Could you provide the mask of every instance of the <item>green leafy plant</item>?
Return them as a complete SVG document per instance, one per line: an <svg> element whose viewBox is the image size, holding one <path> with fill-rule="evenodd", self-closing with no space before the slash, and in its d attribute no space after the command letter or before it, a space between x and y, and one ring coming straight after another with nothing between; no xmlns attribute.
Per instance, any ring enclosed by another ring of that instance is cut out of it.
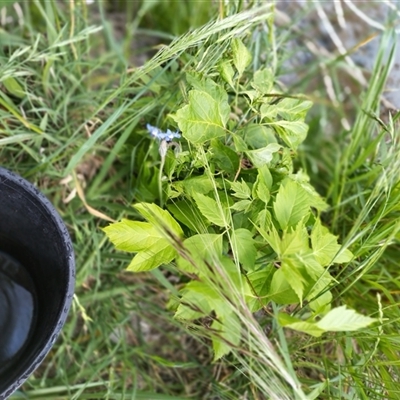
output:
<svg viewBox="0 0 400 400"><path fill-rule="evenodd" d="M218 66L218 73L206 75L192 71L186 71L184 99L180 108L166 117L182 131L183 140L171 150L165 140L160 143L163 170L159 182L166 194L165 210L154 204L143 202L133 206L147 222L123 220L103 229L118 249L137 253L127 269L134 271L146 271L173 262L183 279L179 298L171 302L176 318L187 322L211 316L215 357L223 356L240 343L242 335L238 318L231 305L241 299L251 312L266 308L271 301L282 307L277 319L282 326L317 336L328 331L350 331L364 327L375 321L343 306L331 309L332 300L331 285L336 281L330 272L334 266L350 262L354 255L338 243L338 238L323 225L321 215L329 206L310 183L306 172L295 168L296 151L306 137L308 127L304 120L312 103L302 96L289 96L281 91L272 70L263 68L253 73L247 69L251 61L250 53L240 39L235 39ZM284 310L286 305L295 305L293 313Z"/></svg>

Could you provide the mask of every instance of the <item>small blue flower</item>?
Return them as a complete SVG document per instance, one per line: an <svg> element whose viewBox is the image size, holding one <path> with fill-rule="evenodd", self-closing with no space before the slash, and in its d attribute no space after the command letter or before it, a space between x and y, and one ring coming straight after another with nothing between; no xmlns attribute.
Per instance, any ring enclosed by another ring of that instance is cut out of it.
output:
<svg viewBox="0 0 400 400"><path fill-rule="evenodd" d="M148 131L152 137L161 141L171 142L172 140L176 138L177 139L181 138L181 134L177 132L172 132L169 128L164 134L159 128L149 125L151 124L146 124L146 127Z"/></svg>

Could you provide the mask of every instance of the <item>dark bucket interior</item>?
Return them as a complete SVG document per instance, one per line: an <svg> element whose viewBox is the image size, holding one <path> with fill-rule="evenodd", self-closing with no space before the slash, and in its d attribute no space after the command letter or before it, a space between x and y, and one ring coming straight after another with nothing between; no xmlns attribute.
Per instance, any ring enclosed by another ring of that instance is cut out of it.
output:
<svg viewBox="0 0 400 400"><path fill-rule="evenodd" d="M20 278L24 287L33 283L35 295L34 320L28 338L21 349L12 359L4 361L0 367L0 399L5 399L22 384L39 365L54 343L64 323L73 297L74 281L74 258L72 245L67 229L58 214L48 200L32 185L20 177L0 167L0 252L20 264L29 276L30 284L25 277ZM13 307L20 312L22 307Z"/></svg>

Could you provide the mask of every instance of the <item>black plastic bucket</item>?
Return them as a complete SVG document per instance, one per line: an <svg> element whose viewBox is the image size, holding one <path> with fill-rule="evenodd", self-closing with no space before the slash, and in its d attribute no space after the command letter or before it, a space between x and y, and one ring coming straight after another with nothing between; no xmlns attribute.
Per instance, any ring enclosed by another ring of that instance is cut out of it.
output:
<svg viewBox="0 0 400 400"><path fill-rule="evenodd" d="M8 398L34 371L40 364L53 345L65 321L73 298L75 271L73 248L68 231L60 217L47 198L35 187L24 179L0 167L0 400Z"/></svg>

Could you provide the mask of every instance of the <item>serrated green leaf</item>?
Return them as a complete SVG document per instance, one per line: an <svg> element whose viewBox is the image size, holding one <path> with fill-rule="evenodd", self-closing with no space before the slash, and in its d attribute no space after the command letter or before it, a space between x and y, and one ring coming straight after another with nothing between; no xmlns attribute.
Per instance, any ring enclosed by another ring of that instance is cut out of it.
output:
<svg viewBox="0 0 400 400"><path fill-rule="evenodd" d="M184 189L184 191L188 196L193 197L193 195L197 193L206 194L214 190L214 184L207 175L201 175L203 176L198 176L186 179L182 181L182 185Z"/></svg>
<svg viewBox="0 0 400 400"><path fill-rule="evenodd" d="M170 243L170 234L180 239L183 235L181 227L168 212L153 204L144 203L140 203L134 206L149 222L141 222L124 220L110 225L103 229L109 238L118 249L137 253L128 267L128 270L139 271L144 271L156 268L162 264L171 262L176 256L176 252Z"/></svg>
<svg viewBox="0 0 400 400"><path fill-rule="evenodd" d="M245 151L249 148L248 147L246 143L242 137L237 134L234 134L233 137L235 147L236 151L241 152Z"/></svg>
<svg viewBox="0 0 400 400"><path fill-rule="evenodd" d="M199 73L194 73L193 71L186 74L187 81L192 87L194 89L199 91L208 93L212 97L219 101L223 100L226 95L226 93L221 85L218 84L211 79L205 78Z"/></svg>
<svg viewBox="0 0 400 400"><path fill-rule="evenodd" d="M297 183L289 179L287 179L281 184L273 206L276 219L277 219L282 230L295 225L302 219L308 215L310 211L309 197L306 191Z"/></svg>
<svg viewBox="0 0 400 400"><path fill-rule="evenodd" d="M270 289L268 296L269 299L279 304L288 304L299 303L299 298L288 282L282 270L278 269L274 274L271 282Z"/></svg>
<svg viewBox="0 0 400 400"><path fill-rule="evenodd" d="M155 204L145 203L139 203L134 205L134 207L150 224L166 234L167 236L168 232L172 233L178 237L183 237L183 233L182 229L178 223L171 215L167 210L164 210Z"/></svg>
<svg viewBox="0 0 400 400"><path fill-rule="evenodd" d="M232 54L233 62L237 70L238 70L239 76L241 76L246 68L250 63L252 59L252 55L243 43L239 38L236 38L232 40Z"/></svg>
<svg viewBox="0 0 400 400"><path fill-rule="evenodd" d="M182 201L177 201L172 204L167 205L168 209L173 215L176 219L191 229L192 231L197 232L209 224L208 219L207 221L194 205L193 203L188 200L180 200Z"/></svg>
<svg viewBox="0 0 400 400"><path fill-rule="evenodd" d="M283 118L289 121L304 120L305 117L308 111L312 106L313 104L311 101L299 99L289 98L284 98L276 104L278 114Z"/></svg>
<svg viewBox="0 0 400 400"><path fill-rule="evenodd" d="M151 247L144 251L138 252L129 265L127 269L135 272L146 271L156 268L163 264L166 264L170 262L175 258L177 254L174 248L170 244L168 240L163 239L155 241Z"/></svg>
<svg viewBox="0 0 400 400"><path fill-rule="evenodd" d="M185 320L192 320L209 315L212 310L209 300L213 298L218 300L218 297L213 289L208 286L204 285L204 283L199 281L192 281L187 283L182 291L182 296L181 301L174 316L175 318Z"/></svg>
<svg viewBox="0 0 400 400"><path fill-rule="evenodd" d="M272 143L261 149L251 150L246 150L246 154L256 168L259 168L269 164L273 160L273 155L279 151L282 146L277 143Z"/></svg>
<svg viewBox="0 0 400 400"><path fill-rule="evenodd" d="M177 264L178 268L186 272L200 275L207 269L205 263L206 262L212 262L217 259L222 255L222 235L210 234L198 234L192 236L184 241L184 247L190 258L188 259L181 256L177 258Z"/></svg>
<svg viewBox="0 0 400 400"><path fill-rule="evenodd" d="M263 69L255 72L253 80L251 84L252 87L262 94L270 94L271 91L273 87L274 79L274 75L271 70L267 69Z"/></svg>
<svg viewBox="0 0 400 400"><path fill-rule="evenodd" d="M253 101L259 97L259 93L255 90L244 90L242 93L248 97L251 103L253 103Z"/></svg>
<svg viewBox="0 0 400 400"><path fill-rule="evenodd" d="M258 198L264 202L266 204L268 204L271 196L268 188L263 181L259 180L259 177L258 177L255 185L256 191L256 196L253 195L253 196Z"/></svg>
<svg viewBox="0 0 400 400"><path fill-rule="evenodd" d="M301 121L288 121L280 120L282 121L268 122L269 125L274 127L277 132L282 139L288 146L294 150L304 141L307 135L308 130L308 126L305 122Z"/></svg>
<svg viewBox="0 0 400 400"><path fill-rule="evenodd" d="M267 146L272 143L278 143L274 133L273 129L269 127L255 123L246 126L244 130L240 131L243 135L244 140L247 144L248 148L253 150L265 148ZM239 151L244 151L243 149Z"/></svg>
<svg viewBox="0 0 400 400"><path fill-rule="evenodd" d="M267 119L268 122L270 122L276 119L278 114L278 109L276 104L272 104L268 103L266 104L262 104L260 108L260 114L261 120Z"/></svg>
<svg viewBox="0 0 400 400"><path fill-rule="evenodd" d="M232 346L238 346L242 337L240 333L241 329L239 318L227 308L227 312L223 314L218 315L218 320L214 320L211 326L212 329L218 332L218 335L212 337L212 342L214 354L213 360L215 361L228 354L232 350Z"/></svg>
<svg viewBox="0 0 400 400"><path fill-rule="evenodd" d="M269 169L268 166L264 166L260 168L258 168L258 179L266 185L269 190L271 190L273 181L273 179Z"/></svg>
<svg viewBox="0 0 400 400"><path fill-rule="evenodd" d="M236 152L229 147L222 144L219 140L216 139L211 141L212 155L212 159L216 164L219 170L225 171L231 174L235 174L238 171L240 162L239 157Z"/></svg>
<svg viewBox="0 0 400 400"><path fill-rule="evenodd" d="M319 321L316 324L319 328L325 331L354 331L365 327L377 321L379 319L364 316L351 309L347 309L346 306L341 306L331 310Z"/></svg>
<svg viewBox="0 0 400 400"><path fill-rule="evenodd" d="M310 250L309 243L309 238L306 227L302 223L298 223L294 229L289 229L283 233L282 239L280 245L281 254L278 255L281 257L302 254Z"/></svg>
<svg viewBox="0 0 400 400"><path fill-rule="evenodd" d="M333 263L342 263L351 261L353 254L348 250L343 251L345 252L339 253L342 246L337 243L337 237L330 233L328 229L322 225L320 219L317 219L313 227L311 235L311 239L313 254L317 261L323 266L327 266Z"/></svg>
<svg viewBox="0 0 400 400"><path fill-rule="evenodd" d="M218 203L213 199L207 196L200 194L194 194L193 197L199 210L205 218L206 218L212 223L220 227L224 227L228 226L229 220L229 210L225 208L222 204L218 205Z"/></svg>
<svg viewBox="0 0 400 400"><path fill-rule="evenodd" d="M302 305L305 289L307 285L307 278L304 274L304 266L295 259L288 257L282 260L281 266L280 270L281 270L286 280L297 296L300 301Z"/></svg>
<svg viewBox="0 0 400 400"><path fill-rule="evenodd" d="M257 251L255 246L255 242L253 238L253 234L249 230L245 229L237 229L232 232L232 236L231 240L232 244L232 248L234 255L236 255L239 261L243 266L247 270L253 270L255 266L255 260L257 255Z"/></svg>
<svg viewBox="0 0 400 400"><path fill-rule="evenodd" d="M325 211L330 207L323 199L315 189L309 182L310 178L303 170L300 170L295 174L290 175L290 178L297 182L306 190L309 195L310 201L310 206L320 211Z"/></svg>
<svg viewBox="0 0 400 400"><path fill-rule="evenodd" d="M324 332L324 330L320 329L315 323L311 322L303 321L299 319L295 318L283 313L278 313L278 321L280 325L300 332L306 333L312 336L316 337L320 337Z"/></svg>
<svg viewBox="0 0 400 400"><path fill-rule="evenodd" d="M233 192L233 196L242 199L249 199L251 196L251 189L243 179L239 182L239 181L234 182L230 182L230 187Z"/></svg>
<svg viewBox="0 0 400 400"><path fill-rule="evenodd" d="M223 80L224 79L230 86L234 87L233 78L235 72L232 66L230 61L224 60L218 65L218 69Z"/></svg>
<svg viewBox="0 0 400 400"><path fill-rule="evenodd" d="M262 229L266 229L272 226L272 216L269 210L265 209L263 210L262 210L257 214L255 222L257 226L261 227Z"/></svg>
<svg viewBox="0 0 400 400"><path fill-rule="evenodd" d="M116 249L129 252L137 252L148 249L150 247L154 244L154 240L165 239L165 237L156 229L148 223L144 222L132 221L125 219L120 220L122 221L111 224L103 229L107 236L114 245Z"/></svg>
<svg viewBox="0 0 400 400"><path fill-rule="evenodd" d="M315 314L324 314L328 312L331 308L331 304L333 296L332 295L331 291L326 291L318 296L317 298L309 302L308 306L313 310ZM311 299L313 297L311 296L307 296L307 299Z"/></svg>
<svg viewBox="0 0 400 400"><path fill-rule="evenodd" d="M273 224L272 223L269 227L269 231L268 231L261 227L260 226L256 226L256 228L262 236L267 242L278 256L279 258L282 253L281 246L281 239L278 233Z"/></svg>
<svg viewBox="0 0 400 400"><path fill-rule="evenodd" d="M230 108L228 101L228 94L219 86L214 96L205 91L193 90L189 92L189 104L178 110L172 117L178 124L183 136L189 141L196 144L201 144L209 140L220 137L225 135L225 126L229 118Z"/></svg>
<svg viewBox="0 0 400 400"><path fill-rule="evenodd" d="M271 122L276 119L278 115L283 118L283 120L288 122L299 121L303 121L306 115L308 110L312 107L312 102L307 100L294 99L288 98L284 98L276 104L263 104L260 108L261 119L267 118Z"/></svg>
<svg viewBox="0 0 400 400"><path fill-rule="evenodd" d="M137 253L128 267L128 270L139 271L144 271L156 268L162 264L170 262L176 256L176 252L165 237L165 234L151 225L150 223L123 220L120 222L112 224L103 229L116 248L122 250Z"/></svg>
<svg viewBox="0 0 400 400"><path fill-rule="evenodd" d="M236 202L229 208L236 211L243 211L248 212L253 202L252 200L242 200L237 202Z"/></svg>
<svg viewBox="0 0 400 400"><path fill-rule="evenodd" d="M263 269L247 273L247 278L250 283L251 290L249 294L246 298L246 302L252 312L259 310L262 306L266 305L269 301L268 295L271 283L272 278L275 271L274 265L266 265Z"/></svg>

